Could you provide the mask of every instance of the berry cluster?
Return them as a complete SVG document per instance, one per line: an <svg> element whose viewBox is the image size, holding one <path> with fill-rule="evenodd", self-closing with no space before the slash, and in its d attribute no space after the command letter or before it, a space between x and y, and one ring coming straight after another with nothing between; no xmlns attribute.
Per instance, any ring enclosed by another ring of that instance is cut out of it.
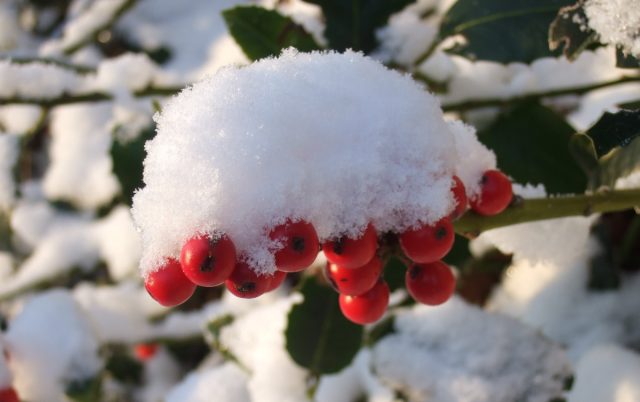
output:
<svg viewBox="0 0 640 402"><path fill-rule="evenodd" d="M354 323L365 324L377 321L385 313L389 299L389 288L382 278L383 263L378 253L378 236L374 224L369 224L359 238L352 238L344 236L328 240L321 244L313 225L307 221L290 219L270 230L268 237L280 247L273 254L277 270L271 275L259 275L238 254L233 242L226 234L194 236L183 245L179 261L169 257L161 267L146 276L145 286L150 295L162 305L171 306L183 303L194 293L196 286L212 287L224 284L231 293L242 298L254 298L279 287L288 273L302 271L314 262L319 250L323 251L328 261L324 274L339 294L339 305L344 315ZM472 210L481 215L493 215L505 210L512 198L511 182L504 174L496 170L490 170L483 173L479 195L468 201L464 183L454 175L452 190L456 206L450 215L431 225L424 224L411 228L397 235L402 252L412 262L405 275L406 289L416 301L430 305L443 304L452 294L455 287L455 279L449 267L440 261L450 250L454 241L453 220L463 215L469 205Z"/></svg>

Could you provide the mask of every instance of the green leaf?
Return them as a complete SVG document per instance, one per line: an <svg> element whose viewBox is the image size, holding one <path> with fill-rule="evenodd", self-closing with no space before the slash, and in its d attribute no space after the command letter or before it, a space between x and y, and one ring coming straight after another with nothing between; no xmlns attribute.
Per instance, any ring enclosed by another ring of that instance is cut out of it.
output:
<svg viewBox="0 0 640 402"><path fill-rule="evenodd" d="M222 15L231 34L247 56L252 60L279 55L282 50L289 47L294 47L300 51L307 52L321 49L309 33L301 26L297 24L290 18L282 15L274 10L269 10L255 6L238 6L224 11Z"/></svg>
<svg viewBox="0 0 640 402"><path fill-rule="evenodd" d="M323 12L326 23L325 35L332 49L343 51L349 48L367 53L377 48L377 41L375 35L377 29L387 24L389 17L416 0L303 0L305 1L320 6Z"/></svg>
<svg viewBox="0 0 640 402"><path fill-rule="evenodd" d="M620 48L616 48L616 67L621 68L632 69L636 69L640 68L640 59L636 58L629 54L625 54Z"/></svg>
<svg viewBox="0 0 640 402"><path fill-rule="evenodd" d="M443 20L440 31L440 37L444 38L454 35L463 35L467 42L450 50L451 52L462 55L468 58L490 60L503 63L516 62L528 63L538 58L558 54L549 50L548 43L549 27L562 7L570 5L576 0L458 0L449 10Z"/></svg>
<svg viewBox="0 0 640 402"><path fill-rule="evenodd" d="M315 278L308 277L303 282L300 291L304 297L304 301L294 306L288 315L288 324L285 332L286 338L286 349L294 361L301 366L307 368L312 374L317 375L337 372L348 366L361 347L363 334L363 327L347 320L341 313L338 303L338 297L334 291L328 287L319 284Z"/></svg>
<svg viewBox="0 0 640 402"><path fill-rule="evenodd" d="M559 12L549 29L549 49L554 50L561 47L564 55L570 60L575 60L579 55L583 51L591 45L598 43L598 37L597 33L588 27L586 15L583 6L583 1L579 1L575 5L563 8Z"/></svg>
<svg viewBox="0 0 640 402"><path fill-rule="evenodd" d="M71 381L67 386L65 392L66 395L69 400L75 402L92 402L101 400L102 384L102 376L99 374L94 377L78 380Z"/></svg>
<svg viewBox="0 0 640 402"><path fill-rule="evenodd" d="M390 291L393 291L405 287L405 277L406 267L402 260L395 256L391 255L385 263L383 271L383 276L389 287Z"/></svg>
<svg viewBox="0 0 640 402"><path fill-rule="evenodd" d="M155 134L155 125L145 130L136 138L128 142L123 143L114 138L110 152L113 163L113 172L119 180L121 187L121 194L127 204L131 206L131 201L135 190L142 187L143 183L143 162L146 155L144 147L146 141L151 139Z"/></svg>
<svg viewBox="0 0 640 402"><path fill-rule="evenodd" d="M524 102L503 114L493 124L479 132L479 140L496 152L498 163L498 167L520 183L543 184L549 194L568 193L581 193L586 189L587 178L574 159L569 149L569 141L575 130L561 117L537 102Z"/></svg>
<svg viewBox="0 0 640 402"><path fill-rule="evenodd" d="M142 364L131 356L128 352L122 349L123 350L113 350L110 352L105 364L105 370L114 378L120 382L125 383L130 383L139 385L142 382L143 368Z"/></svg>
<svg viewBox="0 0 640 402"><path fill-rule="evenodd" d="M618 178L626 176L640 168L640 138L635 138L628 146L624 147L615 148L608 154L598 161L599 165L596 171L593 172L589 188L593 190L597 189L603 186L608 187L612 187Z"/></svg>
<svg viewBox="0 0 640 402"><path fill-rule="evenodd" d="M590 128L586 134L593 140L597 156L601 158L616 147L623 147L627 146L636 138L640 136L640 111L622 110L615 113L605 112L595 125Z"/></svg>

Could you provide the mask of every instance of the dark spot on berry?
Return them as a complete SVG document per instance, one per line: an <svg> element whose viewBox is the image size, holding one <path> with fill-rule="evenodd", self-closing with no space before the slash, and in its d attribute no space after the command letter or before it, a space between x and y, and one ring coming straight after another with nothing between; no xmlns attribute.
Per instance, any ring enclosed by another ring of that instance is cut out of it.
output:
<svg viewBox="0 0 640 402"><path fill-rule="evenodd" d="M421 272L421 268L417 265L413 265L410 269L409 274L410 278L415 280L416 279L418 278Z"/></svg>
<svg viewBox="0 0 640 402"><path fill-rule="evenodd" d="M343 278L340 279L340 282L348 282L348 279L343 277Z"/></svg>
<svg viewBox="0 0 640 402"><path fill-rule="evenodd" d="M445 227L441 226L437 228L435 232L435 238L439 240L443 239L447 234L447 230Z"/></svg>
<svg viewBox="0 0 640 402"><path fill-rule="evenodd" d="M236 286L237 291L238 291L242 293L246 293L253 292L256 288L256 283L254 282L244 282L238 286Z"/></svg>
<svg viewBox="0 0 640 402"><path fill-rule="evenodd" d="M483 185L487 184L487 183L489 180L489 178L485 175L483 173L483 175L480 181L480 184Z"/></svg>
<svg viewBox="0 0 640 402"><path fill-rule="evenodd" d="M291 241L291 244L294 251L299 252L303 252L305 249L305 239L302 237L298 236L294 236Z"/></svg>
<svg viewBox="0 0 640 402"><path fill-rule="evenodd" d="M338 255L341 255L344 251L344 237L342 237L338 239L333 243L333 252Z"/></svg>
<svg viewBox="0 0 640 402"><path fill-rule="evenodd" d="M205 259L200 266L200 271L203 272L209 272L213 271L215 265L215 261L216 261L215 257L208 255Z"/></svg>

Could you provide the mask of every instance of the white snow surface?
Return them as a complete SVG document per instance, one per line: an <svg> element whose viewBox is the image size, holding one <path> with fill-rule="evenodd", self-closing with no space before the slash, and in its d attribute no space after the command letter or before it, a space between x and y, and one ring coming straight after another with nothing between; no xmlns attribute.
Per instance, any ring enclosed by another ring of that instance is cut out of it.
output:
<svg viewBox="0 0 640 402"><path fill-rule="evenodd" d="M508 317L483 311L455 297L444 305L436 307L419 306L397 315L395 323L396 333L386 336L373 347L373 367L378 376L387 384L407 395L411 401L466 402L512 402L518 400L546 402L555 397L562 395L563 379L569 375L569 366L560 346L550 341L530 328Z"/></svg>
<svg viewBox="0 0 640 402"><path fill-rule="evenodd" d="M45 193L49 199L61 199L70 201L84 209L94 209L111 200L121 189L118 180L112 172L112 162L109 152L112 140L110 131L111 113L111 103L106 103L69 105L58 107L53 111L51 119L51 131L52 139L49 150L51 161L45 175L43 183Z"/></svg>
<svg viewBox="0 0 640 402"><path fill-rule="evenodd" d="M640 400L640 355L633 351L611 344L593 348L581 358L576 367L575 382L568 396L568 402L604 401L611 402L635 402Z"/></svg>
<svg viewBox="0 0 640 402"><path fill-rule="evenodd" d="M584 6L584 10L587 17L589 26L598 33L600 41L607 44L611 44L621 48L625 53L629 53L637 57L640 56L640 0L587 0Z"/></svg>
<svg viewBox="0 0 640 402"><path fill-rule="evenodd" d="M274 270L272 252L275 246L266 236L267 230L289 218L307 220L314 225L321 240L344 235L357 236L370 221L381 231L401 231L419 222L432 223L448 214L453 207L451 177L461 157L456 150L464 150L465 176L477 176L495 161L477 141L470 127L452 126L445 122L437 100L408 77L389 70L371 59L355 52L301 54L289 49L278 58L262 60L244 68L227 68L185 90L166 105L162 114L156 117L158 128L156 137L148 143L144 172L145 187L134 196L133 216L142 233L143 249L141 268L144 276L156 269L165 258L178 256L183 243L197 233L225 232L257 272L268 273Z"/></svg>
<svg viewBox="0 0 640 402"><path fill-rule="evenodd" d="M82 78L70 71L51 64L37 62L26 64L16 64L6 60L0 60L0 97L17 97L43 99L57 97L65 93L71 92L77 89L82 83Z"/></svg>
<svg viewBox="0 0 640 402"><path fill-rule="evenodd" d="M220 366L192 372L180 383L171 390L166 397L166 402L208 402L212 401L212 395L215 395L215 402L252 402L247 387L247 375L233 363L227 363ZM275 375L279 376L280 372Z"/></svg>
<svg viewBox="0 0 640 402"><path fill-rule="evenodd" d="M0 213L4 212L8 212L14 203L16 187L13 175L13 169L18 157L18 137L7 133L0 132Z"/></svg>
<svg viewBox="0 0 640 402"><path fill-rule="evenodd" d="M92 332L90 325L81 309L67 291L59 290L50 290L33 297L24 305L23 309L12 321L5 338L7 347L11 355L9 364L14 375L14 386L21 398L34 402L61 402L67 400L63 393L65 385L68 381L88 379L97 373L102 364L97 354L99 345Z"/></svg>

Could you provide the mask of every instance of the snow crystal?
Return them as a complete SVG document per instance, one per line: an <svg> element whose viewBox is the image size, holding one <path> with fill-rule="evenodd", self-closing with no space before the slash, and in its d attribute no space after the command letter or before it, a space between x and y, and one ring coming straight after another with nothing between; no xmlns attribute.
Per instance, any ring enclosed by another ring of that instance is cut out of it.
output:
<svg viewBox="0 0 640 402"><path fill-rule="evenodd" d="M587 0L584 6L584 10L587 17L589 26L598 33L600 41L607 44L612 44L637 57L640 57L640 1L636 0Z"/></svg>
<svg viewBox="0 0 640 402"><path fill-rule="evenodd" d="M18 159L19 143L17 137L9 134L0 132L0 212L7 212L14 203L16 187L14 181L13 168Z"/></svg>
<svg viewBox="0 0 640 402"><path fill-rule="evenodd" d="M69 200L84 209L93 209L109 201L116 195L120 188L119 182L112 172L112 161L109 154L112 139L109 129L111 118L111 106L108 102L97 104L81 104L58 107L52 112L51 121L52 140L49 150L51 162L44 176L44 190L48 198Z"/></svg>
<svg viewBox="0 0 640 402"><path fill-rule="evenodd" d="M455 298L444 305L436 308L420 306L397 316L395 323L396 333L386 336L373 347L373 363L375 372L386 382L415 401L464 402L509 402L520 400L545 402L562 394L563 380L569 374L567 362L560 348L531 329L508 317L484 312Z"/></svg>
<svg viewBox="0 0 640 402"><path fill-rule="evenodd" d="M81 309L67 292L60 290L53 290L37 295L27 302L23 309L10 323L9 329L6 334L6 343L11 356L9 363L15 378L14 385L21 398L35 402L61 402L67 399L63 395L65 381L81 380L93 377L102 366L97 354L98 344L94 337L89 324Z"/></svg>
<svg viewBox="0 0 640 402"><path fill-rule="evenodd" d="M248 382L248 387L252 402L298 402L306 399L305 379L308 372L296 365L285 350L284 330L287 322L287 315L293 303L298 301L299 297L294 296L269 304L254 308L244 315L237 317L231 325L224 327L221 333L221 341L250 371L252 375Z"/></svg>
<svg viewBox="0 0 640 402"><path fill-rule="evenodd" d="M578 362L575 375L575 382L571 391L568 396L568 402L600 401L615 402L635 402L640 400L640 355L634 352L615 345L602 345L591 350Z"/></svg>
<svg viewBox="0 0 640 402"><path fill-rule="evenodd" d="M355 52L299 54L289 49L280 58L262 60L244 68L228 68L184 91L169 102L158 119L157 137L147 143L144 176L146 186L134 196L133 216L142 233L143 244L142 271L146 275L167 257L177 257L185 240L199 232L225 231L258 272L273 271L272 245L265 232L288 217L305 219L314 225L321 240L343 235L358 235L370 221L381 231L400 231L420 221L430 223L448 214L452 208L451 179L458 157L451 128L444 120L437 100L409 78L387 69L370 59ZM487 152L468 128L455 137L456 148L466 150L464 158L470 160ZM481 155L482 165L493 159Z"/></svg>
<svg viewBox="0 0 640 402"><path fill-rule="evenodd" d="M165 402L210 402L213 394L216 402L250 402L255 401L250 398L247 388L247 375L243 372L235 365L230 362L221 366L194 372L190 374L179 384L172 389L168 394ZM277 373L276 377L283 374Z"/></svg>
<svg viewBox="0 0 640 402"><path fill-rule="evenodd" d="M20 64L15 64L10 61L0 60L0 97L14 97L35 98L39 99L57 97L76 90L82 84L83 80L74 73L51 64L38 63Z"/></svg>

